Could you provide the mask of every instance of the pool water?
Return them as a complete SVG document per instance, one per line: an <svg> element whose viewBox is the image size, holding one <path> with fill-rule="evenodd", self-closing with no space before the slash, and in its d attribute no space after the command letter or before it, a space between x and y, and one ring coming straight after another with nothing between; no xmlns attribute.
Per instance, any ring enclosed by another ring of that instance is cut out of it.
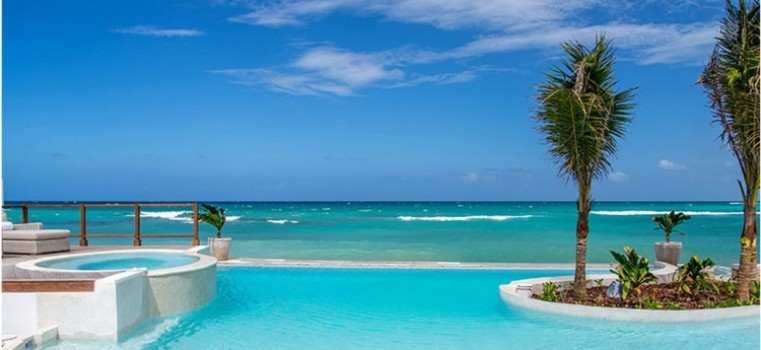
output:
<svg viewBox="0 0 761 350"><path fill-rule="evenodd" d="M498 286L512 280L545 276L570 275L572 270L427 270L231 267L218 269L218 298L207 307L180 316L151 320L130 334L128 339L118 344L105 341L63 341L49 348L54 349L409 349L630 349L634 348L681 349L759 349L759 320L755 318L705 323L675 324L646 324L579 319L535 312L505 305L499 298Z"/></svg>
<svg viewBox="0 0 761 350"><path fill-rule="evenodd" d="M104 270L123 270L133 268L146 268L150 270L164 269L182 266L196 262L199 258L195 256L173 253L145 252L131 252L127 253L116 253L76 256L46 261L35 264L43 268L67 270L81 270L85 271Z"/></svg>

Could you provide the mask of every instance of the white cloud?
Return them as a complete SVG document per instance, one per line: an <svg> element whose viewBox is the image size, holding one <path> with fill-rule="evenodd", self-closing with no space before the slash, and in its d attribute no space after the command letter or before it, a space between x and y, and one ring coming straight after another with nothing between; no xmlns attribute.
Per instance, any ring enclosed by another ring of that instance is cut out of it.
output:
<svg viewBox="0 0 761 350"><path fill-rule="evenodd" d="M493 53L541 47L557 48L560 42L568 40L591 41L596 34L603 33L615 41L616 46L631 51L626 53L641 64L691 64L702 63L710 54L719 26L717 22L677 23L650 23L620 22L619 18L625 16L621 9L633 9L649 5L645 3L625 3L614 6L604 1L586 0L406 0L377 1L370 0L284 0L250 6L247 14L231 18L232 21L255 25L272 26L303 25L338 11L351 13L359 16L380 16L386 20L407 23L427 24L445 30L481 30L477 38L457 48L438 53L430 52L420 57L423 61L470 57ZM582 21L588 11L597 11L594 17L611 18L606 22L588 25ZM668 2L659 7L672 7ZM608 9L608 17L601 16Z"/></svg>
<svg viewBox="0 0 761 350"><path fill-rule="evenodd" d="M222 70L209 71L212 73L224 75L232 78L231 83L253 86L262 86L271 91L287 93L297 95L310 95L331 94L339 96L349 96L354 94L353 90L347 86L321 80L316 76L307 74L303 75L282 73L265 69L228 69Z"/></svg>
<svg viewBox="0 0 761 350"><path fill-rule="evenodd" d="M577 0L448 0L395 0L387 1L365 0L284 0L262 4L250 5L248 13L230 18L231 21L273 27L304 24L310 20L318 19L334 11L353 12L360 15L382 17L387 20L408 23L428 24L443 29L457 29L477 27L494 28L517 28L529 26L539 27L544 23L571 17L581 9L598 7L603 1Z"/></svg>
<svg viewBox="0 0 761 350"><path fill-rule="evenodd" d="M355 94L356 90L373 86L392 88L410 87L426 83L439 84L451 84L471 81L484 72L509 72L513 70L485 66L471 68L461 72L439 74L426 76L413 73L408 79L400 67L408 65L407 61L416 59L416 55L403 52L358 53L328 46L308 49L289 65L280 67L245 69L228 69L214 70L209 72L230 77L232 83L254 86L261 86L271 91L282 92L297 95L314 95L329 94L341 96L350 96Z"/></svg>
<svg viewBox="0 0 761 350"><path fill-rule="evenodd" d="M661 159L658 164L659 167L666 170L681 170L687 168L682 164L678 164L671 161L667 159Z"/></svg>
<svg viewBox="0 0 761 350"><path fill-rule="evenodd" d="M613 171L608 175L608 179L609 179L614 182L625 182L629 180L629 176L626 173L618 171Z"/></svg>
<svg viewBox="0 0 761 350"><path fill-rule="evenodd" d="M113 30L117 33L158 37L196 37L206 35L203 31L192 29L162 29L152 26L145 26L141 25Z"/></svg>
<svg viewBox="0 0 761 350"><path fill-rule="evenodd" d="M506 71L498 68L488 69L466 67L460 71L417 74L413 66L445 61L462 63L471 58L492 54L534 49L558 50L560 42L571 40L590 43L602 32L621 50L620 56L639 64L701 64L710 56L719 25L715 22L650 23L634 22L627 14L644 8L650 4L632 1L617 5L600 0L446 0L278 0L265 2L233 1L233 5L246 7L249 12L230 18L234 22L273 27L304 25L338 12L361 17L375 17L387 21L429 25L447 31L462 30L476 33L472 39L450 48L434 50L407 46L374 52L356 52L330 46L306 47L293 62L284 66L214 71L235 77L234 83L263 86L269 90L303 95L328 94L343 96L353 95L360 89L371 87L394 88L410 87L422 84L445 84L469 82L488 72ZM673 10L673 6L665 3L656 6ZM596 16L586 16L593 10Z"/></svg>
<svg viewBox="0 0 761 350"><path fill-rule="evenodd" d="M469 172L459 178L463 181L468 182L477 182L479 179L479 174L474 172Z"/></svg>
<svg viewBox="0 0 761 350"><path fill-rule="evenodd" d="M347 86L362 86L383 80L396 80L403 76L402 71L397 69L387 69L387 64L381 54L361 54L329 47L319 47L306 52L294 63L293 67L312 72L328 80L334 81Z"/></svg>

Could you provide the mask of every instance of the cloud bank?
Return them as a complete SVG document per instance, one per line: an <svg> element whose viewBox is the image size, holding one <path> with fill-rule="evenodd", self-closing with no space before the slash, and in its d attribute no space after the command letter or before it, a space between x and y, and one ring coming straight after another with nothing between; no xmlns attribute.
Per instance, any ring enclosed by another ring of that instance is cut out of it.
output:
<svg viewBox="0 0 761 350"><path fill-rule="evenodd" d="M438 1L422 0L282 0L278 1L232 2L234 6L243 7L245 12L228 18L233 22L273 28L308 25L336 13L397 23L427 25L444 32L466 32L473 38L449 49L392 48L381 52L355 52L347 49L327 46L305 48L294 62L284 67L261 67L215 70L233 78L231 82L261 86L269 90L297 94L330 94L348 96L365 87L376 86L400 88L429 83L446 84L468 82L489 71L476 67L467 67L460 71L421 75L413 71L415 65L429 65L436 62L461 61L492 54L541 49L556 49L561 42L571 40L590 42L601 33L612 39L624 58L642 65L660 64L687 65L701 64L710 55L719 26L715 21L664 23L634 21L625 15L632 11L636 12L651 3L647 2L624 1L612 3L600 0L442 0ZM660 10L681 11L683 7L664 2L658 4Z"/></svg>

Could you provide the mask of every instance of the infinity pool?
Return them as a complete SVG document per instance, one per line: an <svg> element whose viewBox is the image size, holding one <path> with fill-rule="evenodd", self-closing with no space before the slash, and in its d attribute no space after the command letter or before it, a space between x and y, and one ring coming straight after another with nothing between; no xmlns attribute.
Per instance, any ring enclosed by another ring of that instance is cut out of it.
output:
<svg viewBox="0 0 761 350"><path fill-rule="evenodd" d="M118 344L90 341L63 341L53 345L51 349L396 349L628 349L636 348L678 349L759 349L759 320L754 318L710 323L668 324L646 324L578 319L540 313L509 307L500 300L498 286L512 280L545 276L571 275L572 270L429 270L230 267L218 269L218 298L207 307L180 316L150 320L133 332L127 340Z"/></svg>

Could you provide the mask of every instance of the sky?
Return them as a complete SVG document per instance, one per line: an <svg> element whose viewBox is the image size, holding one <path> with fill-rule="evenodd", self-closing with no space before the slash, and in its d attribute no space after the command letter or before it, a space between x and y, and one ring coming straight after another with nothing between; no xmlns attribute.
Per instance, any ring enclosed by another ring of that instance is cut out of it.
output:
<svg viewBox="0 0 761 350"><path fill-rule="evenodd" d="M5 201L504 201L571 201L577 198L575 185L561 178L536 128L537 87L563 56L560 44L571 39L589 45L597 34L604 34L616 48L618 89L638 87L632 121L609 175L593 184L592 197L600 201L739 201L737 161L722 144L705 95L696 81L713 48L723 13L723 1L431 0L300 0L296 1L194 0L167 1L3 0L2 5L2 175Z"/></svg>

